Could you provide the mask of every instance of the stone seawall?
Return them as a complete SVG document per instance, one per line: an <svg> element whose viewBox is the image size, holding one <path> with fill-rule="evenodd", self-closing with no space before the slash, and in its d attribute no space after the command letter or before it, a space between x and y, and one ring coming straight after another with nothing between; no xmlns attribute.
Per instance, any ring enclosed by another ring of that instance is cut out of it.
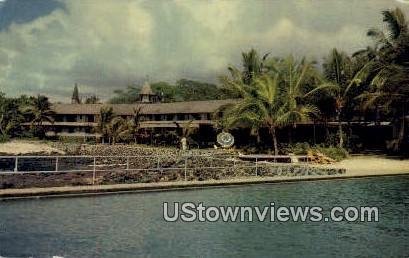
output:
<svg viewBox="0 0 409 258"><path fill-rule="evenodd" d="M189 168L185 169L183 168L155 170L138 170L128 171L121 169L113 169L105 171L96 171L94 184L98 185L121 184L168 182L184 181L191 182L196 181L219 180L224 180L238 178L279 177L318 176L338 175L345 174L345 169L316 167L303 165L293 165L289 164L279 165L263 165L256 167L252 166L247 167L211 168ZM72 186L87 185L93 185L93 172L70 172L68 173L36 174L24 174L0 175L0 189L19 188L42 187Z"/></svg>
<svg viewBox="0 0 409 258"><path fill-rule="evenodd" d="M59 170L77 170L77 172L22 174L0 175L0 189L13 188L46 187L89 185L94 184L100 185L146 183L164 182L222 180L247 177L285 177L331 175L344 174L346 169L334 168L328 168L300 163L295 164L287 163L275 163L244 161L239 159L238 154L233 151L207 149L200 149L183 152L176 148L152 147L137 145L98 145L75 145L58 146L70 155L91 156L100 156L96 159L95 176L93 172L93 158L86 157L72 158L59 157ZM53 170L55 166L52 159L50 164L41 164L49 170ZM38 169L41 161L33 159ZM22 159L19 164L24 164ZM24 168L30 168L27 164ZM31 161L25 159L26 163Z"/></svg>

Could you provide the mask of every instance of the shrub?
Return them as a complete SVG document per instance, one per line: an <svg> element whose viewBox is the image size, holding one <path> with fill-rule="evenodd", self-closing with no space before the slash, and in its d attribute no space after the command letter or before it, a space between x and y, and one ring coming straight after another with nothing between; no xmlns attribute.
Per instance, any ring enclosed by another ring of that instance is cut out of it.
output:
<svg viewBox="0 0 409 258"><path fill-rule="evenodd" d="M307 155L309 150L311 150L314 152L320 152L328 157L337 161L343 160L344 159L348 157L348 152L346 149L332 146L326 147L328 146L322 145L314 146L310 146L310 144L306 142L302 142L298 143L292 144L282 148L283 149L283 153L286 154L292 153L296 155Z"/></svg>
<svg viewBox="0 0 409 258"><path fill-rule="evenodd" d="M0 135L0 143L3 143L9 141L9 136L7 135Z"/></svg>
<svg viewBox="0 0 409 258"><path fill-rule="evenodd" d="M296 155L303 155L307 154L308 150L311 148L309 143L305 142L299 142L301 143L297 143L289 145L286 147L284 147L284 151L286 154L291 153L295 154Z"/></svg>
<svg viewBox="0 0 409 258"><path fill-rule="evenodd" d="M322 153L328 157L333 159L337 161L340 161L348 157L348 152L346 149L338 147L322 147L319 146L312 148Z"/></svg>

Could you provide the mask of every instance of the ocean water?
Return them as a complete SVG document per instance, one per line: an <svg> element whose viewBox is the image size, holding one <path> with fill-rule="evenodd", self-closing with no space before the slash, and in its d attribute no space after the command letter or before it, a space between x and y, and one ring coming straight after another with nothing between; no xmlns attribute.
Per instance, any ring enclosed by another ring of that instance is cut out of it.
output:
<svg viewBox="0 0 409 258"><path fill-rule="evenodd" d="M374 178L257 185L234 187L124 194L84 197L37 199L0 202L0 256L7 257L193 257L409 257L409 176ZM233 205L267 206L274 201L275 206L318 205L326 209L335 206L379 206L379 222L237 222L166 222L163 218L163 202L189 202L220 206Z"/></svg>

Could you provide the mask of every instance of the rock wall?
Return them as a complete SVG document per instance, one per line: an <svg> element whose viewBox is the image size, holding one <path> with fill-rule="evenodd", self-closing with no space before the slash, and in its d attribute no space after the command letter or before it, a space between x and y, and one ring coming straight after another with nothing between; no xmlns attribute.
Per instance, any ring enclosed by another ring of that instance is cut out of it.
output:
<svg viewBox="0 0 409 258"><path fill-rule="evenodd" d="M61 143L58 147L70 155L96 156L96 171L95 184L141 183L173 181L195 181L227 179L240 177L261 176L267 177L282 176L331 175L345 173L344 169L327 168L302 164L269 163L265 162L256 164L251 161L243 161L239 159L237 154L231 151L208 149L183 152L176 148L149 147L138 145L78 145ZM80 185L92 184L93 180L94 157L66 158L60 157L59 162L59 170L88 170L88 172L78 172L47 174L0 175L0 188L48 187L55 186Z"/></svg>

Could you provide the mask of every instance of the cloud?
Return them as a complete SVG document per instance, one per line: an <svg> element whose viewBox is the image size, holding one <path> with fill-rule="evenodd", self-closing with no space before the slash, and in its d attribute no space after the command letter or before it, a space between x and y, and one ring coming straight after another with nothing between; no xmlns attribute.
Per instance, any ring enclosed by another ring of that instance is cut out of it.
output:
<svg viewBox="0 0 409 258"><path fill-rule="evenodd" d="M81 94L96 94L103 98L108 98L115 89L120 89L136 81L140 82L148 76L153 80L164 80L173 81L184 77L210 81L216 81L217 75L224 73L228 64L238 64L240 60L240 52L254 47L263 52L269 52L273 55L285 55L291 53L320 58L334 46L352 52L365 46L369 42L365 35L368 28L381 25L380 11L391 6L383 0L337 1L300 0L280 1L189 1L183 0L167 1L101 0L97 1L85 0L60 1L65 8L57 8L47 14L25 23L12 23L0 32L0 90L12 95L41 93L52 96L53 100L68 101L74 84L79 82Z"/></svg>

